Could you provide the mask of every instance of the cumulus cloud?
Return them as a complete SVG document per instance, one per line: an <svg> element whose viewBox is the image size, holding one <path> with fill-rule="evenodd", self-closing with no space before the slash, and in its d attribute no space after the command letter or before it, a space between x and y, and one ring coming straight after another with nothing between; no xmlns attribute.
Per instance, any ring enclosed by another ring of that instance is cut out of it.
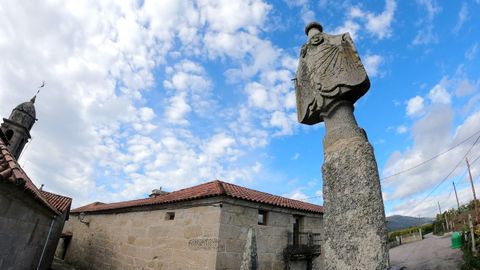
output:
<svg viewBox="0 0 480 270"><path fill-rule="evenodd" d="M382 13L377 15L370 13L366 14L367 21L366 25L366 29L371 33L381 39L391 36L391 24L394 18L394 14L396 9L396 4L395 0L386 0L385 9Z"/></svg>
<svg viewBox="0 0 480 270"><path fill-rule="evenodd" d="M453 87L453 83L444 78L430 90L428 95L432 102L427 106L423 108L425 115L415 121L410 131L413 141L411 145L395 152L391 155L382 172L383 176L391 175L413 167L428 159L453 147L459 145L448 153L440 156L421 166L384 181L384 185L389 191L388 198L392 200L403 199L411 197L417 201L423 197L445 178L458 162L462 162L464 156L472 146L476 138L471 136L480 130L480 112L476 110L466 117L461 124L454 126L454 110L451 103L451 97L447 89ZM464 172L464 165L454 171L450 178L454 179ZM470 151L469 158L476 158L477 146ZM406 204L401 203L395 211L405 210ZM475 170L479 170L480 164L475 164ZM423 210L419 208L415 211L428 211L428 207ZM458 144L468 138L471 139L462 144Z"/></svg>
<svg viewBox="0 0 480 270"><path fill-rule="evenodd" d="M73 197L75 206L95 200L123 200L140 196L161 185L172 190L215 178L233 181L250 178L262 170L261 162L232 163L244 154L240 147L251 149L266 146L272 127L260 125L251 112L236 106L221 109L211 94L212 85L210 76L196 59L206 56L211 61L235 60L229 66L237 78L249 78L256 75L268 77L265 73L292 62L267 40L259 37L271 6L259 0L235 2L201 1L197 3L186 1L148 1L93 1L56 3L4 4L0 10L0 50L4 65L0 66L0 88L9 91L0 91L1 114L7 116L12 107L32 97L37 82L45 80L48 84L37 99L37 122L32 131L33 139L20 161L37 185L44 183L46 189ZM276 86L269 98L278 99L275 106L284 112L288 111L287 93L292 90L285 86L291 74L288 68L288 73L263 79L259 83ZM216 124L221 121L233 123L225 127ZM192 128L204 128L194 136ZM262 120L269 123L268 111ZM223 112L216 115L211 114L212 110ZM209 128L200 126L207 121ZM208 119L199 123L193 120ZM34 18L35 23L27 23Z"/></svg>
<svg viewBox="0 0 480 270"><path fill-rule="evenodd" d="M383 57L379 55L373 54L367 54L363 62L368 75L371 77L375 77L379 75L380 75L380 66L383 62Z"/></svg>
<svg viewBox="0 0 480 270"><path fill-rule="evenodd" d="M353 39L355 40L359 38L359 33L363 25L367 33L381 40L382 39L390 37L392 33L392 21L393 23L396 8L396 4L395 0L385 0L385 8L380 14L376 14L372 12L363 10L358 6L351 6L347 18L344 23L344 24L338 27L334 31L334 33L342 33L349 32Z"/></svg>
<svg viewBox="0 0 480 270"><path fill-rule="evenodd" d="M424 98L423 98L420 96L415 96L407 101L407 103L406 112L408 116L414 116L418 115L423 112L424 106Z"/></svg>
<svg viewBox="0 0 480 270"><path fill-rule="evenodd" d="M442 83L440 83L436 85L429 91L428 96L432 103L440 103L447 104L451 102L451 97L450 95Z"/></svg>

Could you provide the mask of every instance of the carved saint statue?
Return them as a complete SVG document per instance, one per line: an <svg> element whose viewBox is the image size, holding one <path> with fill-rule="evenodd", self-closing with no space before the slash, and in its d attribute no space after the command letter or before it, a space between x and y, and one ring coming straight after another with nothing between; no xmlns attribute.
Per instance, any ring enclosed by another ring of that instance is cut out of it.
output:
<svg viewBox="0 0 480 270"><path fill-rule="evenodd" d="M355 48L352 39L348 33L340 35L330 35L323 33L323 27L314 21L306 26L305 31L308 37L308 41L301 49L299 65L297 70L295 88L296 88L298 120L302 123L311 125L321 122L343 101L355 102L368 91L370 84L368 77Z"/></svg>

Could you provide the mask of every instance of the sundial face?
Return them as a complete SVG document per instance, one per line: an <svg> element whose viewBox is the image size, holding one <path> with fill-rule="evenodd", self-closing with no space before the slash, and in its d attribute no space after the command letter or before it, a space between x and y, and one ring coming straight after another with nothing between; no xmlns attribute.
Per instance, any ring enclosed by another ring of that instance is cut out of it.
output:
<svg viewBox="0 0 480 270"><path fill-rule="evenodd" d="M299 122L306 124L314 124L323 121L323 117L327 116L335 102L344 99L354 102L363 95L365 94L369 87L369 79L359 57L352 41L348 33L340 35L330 35L320 32L318 32L311 37L301 50L299 65L297 71L296 82L295 86L296 90L298 117Z"/></svg>

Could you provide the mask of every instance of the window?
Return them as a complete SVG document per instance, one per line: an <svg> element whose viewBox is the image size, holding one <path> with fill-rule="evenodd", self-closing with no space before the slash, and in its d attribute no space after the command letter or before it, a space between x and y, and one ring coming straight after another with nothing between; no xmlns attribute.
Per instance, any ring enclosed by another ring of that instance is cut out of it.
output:
<svg viewBox="0 0 480 270"><path fill-rule="evenodd" d="M175 212L167 212L165 218L165 220L174 220L175 216Z"/></svg>
<svg viewBox="0 0 480 270"><path fill-rule="evenodd" d="M13 136L14 133L12 129L11 131L10 129L6 131L5 134L6 138L10 141Z"/></svg>
<svg viewBox="0 0 480 270"><path fill-rule="evenodd" d="M266 225L267 217L267 211L263 210L259 210L258 213L258 224L261 225Z"/></svg>

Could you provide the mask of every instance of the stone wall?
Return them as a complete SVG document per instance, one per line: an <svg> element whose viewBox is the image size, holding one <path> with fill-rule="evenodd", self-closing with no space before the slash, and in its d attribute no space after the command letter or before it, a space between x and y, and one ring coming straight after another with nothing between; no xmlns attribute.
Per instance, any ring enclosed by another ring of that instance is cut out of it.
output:
<svg viewBox="0 0 480 270"><path fill-rule="evenodd" d="M83 269L141 269L184 270L195 269L210 270L214 269L225 270L239 270L241 264L249 227L255 228L259 267L258 270L285 270L283 252L288 242L288 231L293 232L294 215L303 215L304 219L302 231L318 233L323 231L321 215L313 215L281 208L273 207L226 198L211 198L187 203L171 205L148 209L135 209L130 212L124 212L96 214L87 214L83 220L87 224L80 222L78 214L71 214L70 219L65 225L64 232L71 232L73 236L67 251L65 260ZM258 210L261 206L267 213L267 225L257 225ZM306 270L306 262L292 262L290 270ZM321 269L322 258L314 259L314 269ZM164 219L169 213L175 213L175 220Z"/></svg>
<svg viewBox="0 0 480 270"><path fill-rule="evenodd" d="M170 209L152 209L145 211L86 215L83 221L88 224L80 222L78 215L71 214L70 219L66 224L64 231L73 233L73 237L67 252L65 260L84 269L130 269L134 270L147 269L160 269L164 270L185 269L197 269L210 270L216 268L216 259L220 216L221 208L216 204L209 205L192 205ZM170 221L169 216L174 212L174 218Z"/></svg>
<svg viewBox="0 0 480 270"><path fill-rule="evenodd" d="M409 243L412 242L419 241L423 239L421 232L417 232L415 233L414 233L403 235L400 236L400 243L403 244Z"/></svg>
<svg viewBox="0 0 480 270"><path fill-rule="evenodd" d="M285 266L283 252L288 243L288 232L293 232L294 215L299 215L303 216L303 227L299 229L305 232L322 233L323 227L321 215L312 215L297 211L274 207L267 207L263 205L232 200L223 203L219 236L219 249L217 257L217 270L236 270L240 269L244 249L249 226L256 229L256 239L258 258L258 269L265 270L284 270ZM259 208L267 211L267 218L266 225L258 225L258 212ZM290 270L302 269L306 269L306 261L290 262ZM322 269L322 258L318 257L313 262L313 269Z"/></svg>
<svg viewBox="0 0 480 270"><path fill-rule="evenodd" d="M52 221L53 214L24 192L11 184L0 182L0 269L5 270L26 270L37 269ZM43 257L40 269L47 269L51 260L47 257L54 252L56 245L47 245L46 251Z"/></svg>
<svg viewBox="0 0 480 270"><path fill-rule="evenodd" d="M53 261L56 250L56 248L58 245L59 241L64 225L67 213L67 212L63 213L63 214L56 217L54 222L47 246L47 247L44 254L44 258L42 261L42 267L49 269Z"/></svg>

